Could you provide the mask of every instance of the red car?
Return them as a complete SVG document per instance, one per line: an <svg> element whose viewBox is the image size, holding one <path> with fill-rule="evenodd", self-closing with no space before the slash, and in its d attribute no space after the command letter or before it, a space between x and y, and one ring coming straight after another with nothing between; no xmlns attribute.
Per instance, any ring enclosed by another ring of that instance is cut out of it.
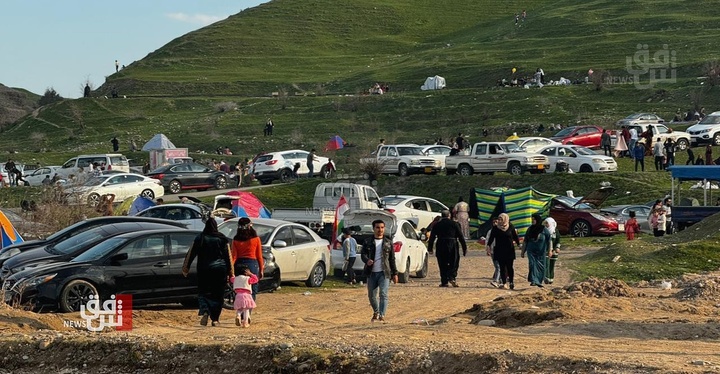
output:
<svg viewBox="0 0 720 374"><path fill-rule="evenodd" d="M603 130L601 127L589 125L591 126L572 126L563 129L554 135L551 140L559 142L563 144L576 145L597 149L600 148L601 137Z"/></svg>
<svg viewBox="0 0 720 374"><path fill-rule="evenodd" d="M614 192L614 188L610 187L603 187L579 199L563 196L556 196L551 200L550 216L556 220L558 229L561 234L571 234L574 236L582 237L594 235L613 235L619 233L619 226L617 221L610 217L601 214L597 208Z"/></svg>

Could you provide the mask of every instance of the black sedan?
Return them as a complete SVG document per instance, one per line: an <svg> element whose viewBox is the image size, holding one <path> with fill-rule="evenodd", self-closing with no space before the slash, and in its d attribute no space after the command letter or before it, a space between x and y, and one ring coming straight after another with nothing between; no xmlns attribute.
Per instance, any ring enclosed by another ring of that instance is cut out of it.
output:
<svg viewBox="0 0 720 374"><path fill-rule="evenodd" d="M8 246L0 249L0 266L2 266L8 259L28 250L44 246L50 246L60 242L93 228L109 224L121 222L136 222L159 223L166 223L169 221L162 219L145 217L127 216L107 216L105 217L100 217L83 220L56 232L44 239L32 240Z"/></svg>
<svg viewBox="0 0 720 374"><path fill-rule="evenodd" d="M58 310L71 313L80 310L80 305L86 305L90 295L99 296L99 300L109 300L112 295L125 294L132 295L133 306L162 303L180 303L184 305L194 305L197 301L197 278L194 263L187 278L182 276L182 266L188 250L199 231L180 229L163 229L122 234L106 239L68 262L48 264L13 274L5 282L5 301L11 305L24 305L35 311ZM260 282L260 290L272 290L276 287L271 278ZM228 285L225 308L232 307L233 290Z"/></svg>
<svg viewBox="0 0 720 374"><path fill-rule="evenodd" d="M0 280L4 280L12 274L22 271L29 267L34 267L47 263L68 261L97 244L113 236L134 231L169 228L185 228L185 226L177 222L168 220L162 220L163 222L152 223L148 222L123 222L108 224L93 228L59 242L28 250L5 261L0 270Z"/></svg>
<svg viewBox="0 0 720 374"><path fill-rule="evenodd" d="M227 188L230 176L226 173L222 171L212 169L196 163L182 163L162 166L149 173L148 176L161 181L164 188L171 193L176 194L181 192L182 190L195 189L199 191L204 191L211 188L223 189Z"/></svg>

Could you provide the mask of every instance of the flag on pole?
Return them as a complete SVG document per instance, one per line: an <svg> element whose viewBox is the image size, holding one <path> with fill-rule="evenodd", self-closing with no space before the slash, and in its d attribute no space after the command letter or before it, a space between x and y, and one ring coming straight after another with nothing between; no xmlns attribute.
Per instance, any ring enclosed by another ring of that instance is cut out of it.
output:
<svg viewBox="0 0 720 374"><path fill-rule="evenodd" d="M335 216L333 225L332 248L335 248L336 243L338 243L338 237L342 231L344 226L343 218L345 213L349 210L349 205L343 194L341 195L336 208Z"/></svg>

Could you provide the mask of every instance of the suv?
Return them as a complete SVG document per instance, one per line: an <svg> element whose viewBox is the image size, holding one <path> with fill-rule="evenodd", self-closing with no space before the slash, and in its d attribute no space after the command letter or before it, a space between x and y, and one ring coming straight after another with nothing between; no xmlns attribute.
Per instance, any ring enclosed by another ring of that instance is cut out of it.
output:
<svg viewBox="0 0 720 374"><path fill-rule="evenodd" d="M299 163L298 175L306 175L309 171L307 164L308 151L300 150L290 150L284 151L268 153L258 156L253 163L252 175L263 185L269 184L276 180L280 180L286 182L296 177L293 173L294 166ZM326 172L326 166L330 161L328 158L315 155L316 160L313 163L313 176L324 176Z"/></svg>
<svg viewBox="0 0 720 374"><path fill-rule="evenodd" d="M70 177L69 175L78 173L81 166L85 172L90 171L90 166L96 163L99 165L105 165L107 170L110 170L129 173L130 169L127 158L121 154L94 154L92 155L81 155L72 158L65 162L58 171L58 175L64 178Z"/></svg>
<svg viewBox="0 0 720 374"><path fill-rule="evenodd" d="M709 143L713 145L720 145L720 111L717 112L714 112L708 115L695 125L690 126L687 130L691 137L691 142L694 147L703 143Z"/></svg>

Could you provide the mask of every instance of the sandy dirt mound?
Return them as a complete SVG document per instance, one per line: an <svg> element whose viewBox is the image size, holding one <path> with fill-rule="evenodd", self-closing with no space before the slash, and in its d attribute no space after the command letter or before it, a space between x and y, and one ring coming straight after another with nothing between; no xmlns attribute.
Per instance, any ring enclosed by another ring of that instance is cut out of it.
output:
<svg viewBox="0 0 720 374"><path fill-rule="evenodd" d="M699 277L688 279L684 282L681 283L683 289L676 293L675 297L681 300L702 300L720 302L720 276L713 276L709 277Z"/></svg>
<svg viewBox="0 0 720 374"><path fill-rule="evenodd" d="M591 277L586 281L575 283L566 288L568 292L578 292L589 297L596 297L600 298L605 297L636 297L637 293L623 281L612 279L600 279Z"/></svg>

